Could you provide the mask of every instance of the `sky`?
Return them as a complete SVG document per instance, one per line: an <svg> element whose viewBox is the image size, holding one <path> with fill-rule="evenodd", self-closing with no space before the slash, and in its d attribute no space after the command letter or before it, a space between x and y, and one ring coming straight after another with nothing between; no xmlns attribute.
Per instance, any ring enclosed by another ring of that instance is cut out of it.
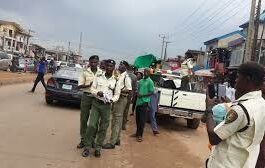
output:
<svg viewBox="0 0 265 168"><path fill-rule="evenodd" d="M44 0L0 0L0 20L14 21L20 24L27 30L29 29L34 30L32 42L40 44L47 48L54 48L61 45L66 51L70 41L70 49L74 51L78 51L80 32L82 32L82 55L87 58L91 55L97 54L103 59L110 58L118 60L127 60L131 62L138 56L151 53L160 58L162 41L159 35L163 33L166 37L165 40L169 42L167 52L168 57L175 57L178 55L183 55L189 49L193 49L200 50L205 48L203 42L232 31L239 30L238 26L249 20L250 0ZM264 10L265 4L262 4Z"/></svg>

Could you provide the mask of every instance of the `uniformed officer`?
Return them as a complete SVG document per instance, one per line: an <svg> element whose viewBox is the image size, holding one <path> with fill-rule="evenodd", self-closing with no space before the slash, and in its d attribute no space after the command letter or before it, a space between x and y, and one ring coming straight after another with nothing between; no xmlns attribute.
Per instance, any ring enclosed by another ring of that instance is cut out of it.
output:
<svg viewBox="0 0 265 168"><path fill-rule="evenodd" d="M138 88L136 88L137 79L136 75L134 73L134 69L133 67L128 65L127 72L131 80L132 90L132 91L129 95L128 98L127 104L125 109L123 117L122 130L126 130L126 126L128 119L128 115L130 107L130 106L133 101L134 93L136 92L132 92Z"/></svg>
<svg viewBox="0 0 265 168"><path fill-rule="evenodd" d="M121 92L119 100L115 103L113 108L112 115L111 134L110 142L104 145L103 148L106 149L114 149L115 147L115 145L120 145L120 137L122 126L123 120L123 116L125 112L127 103L128 101L128 95L129 97L131 90L132 92L131 80L127 72L127 69L129 66L128 62L124 61L121 61L119 67L119 71L121 74L118 81L121 89Z"/></svg>
<svg viewBox="0 0 265 168"><path fill-rule="evenodd" d="M79 149L84 147L84 140L87 128L87 124L91 107L92 103L93 97L91 94L91 86L93 82L96 77L101 75L102 74L102 70L99 68L98 67L99 57L96 55L94 55L89 58L89 68L83 71L82 75L80 76L78 84L78 88L83 91L83 94L81 100L81 104L80 123L80 132L81 140L77 147Z"/></svg>
<svg viewBox="0 0 265 168"><path fill-rule="evenodd" d="M217 125L217 127L213 119L212 108L215 100L208 99L206 103L207 107L206 114L206 123L209 140L212 145L216 145L212 151L207 164L207 167L212 168L221 168L225 167L242 168L254 168L257 161L261 141L263 137L265 129L264 121L265 117L264 108L265 110L265 101L262 97L262 93L260 89L263 83L264 73L264 68L256 63L251 62L240 65L238 72L238 77L236 83L236 100L227 114L224 121Z"/></svg>
<svg viewBox="0 0 265 168"><path fill-rule="evenodd" d="M96 158L101 156L101 150L106 134L109 124L111 109L111 104L117 101L118 101L120 94L120 88L119 83L115 78L113 74L113 71L115 67L115 61L113 60L106 60L106 68L104 73L99 77L95 79L92 85L91 89L91 93L95 96L96 96L94 102L93 100L92 106L87 133L85 141L85 148L82 154L83 158L89 156L92 145L94 135L97 134L97 136L95 154ZM99 128L97 131L97 125L100 120Z"/></svg>

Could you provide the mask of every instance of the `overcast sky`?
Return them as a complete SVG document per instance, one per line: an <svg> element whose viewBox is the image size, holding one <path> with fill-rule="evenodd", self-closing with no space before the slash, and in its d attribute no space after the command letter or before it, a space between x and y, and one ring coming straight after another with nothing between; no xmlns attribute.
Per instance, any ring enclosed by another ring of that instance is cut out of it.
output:
<svg viewBox="0 0 265 168"><path fill-rule="evenodd" d="M169 36L167 40L173 42L168 45L168 56L173 57L177 55L183 55L187 49L200 49L200 47L204 47L203 42L220 35L239 29L238 26L249 20L250 0L93 0L7 0L0 0L0 19L14 21L22 25L27 29L31 29L35 31L33 40L38 42L48 47L54 47L61 44L66 50L70 40L72 50L78 50L78 45L80 32L83 32L82 54L86 56L97 54L104 58L112 58L133 60L138 55L150 53L160 56L161 50L161 40L158 34L165 34Z"/></svg>

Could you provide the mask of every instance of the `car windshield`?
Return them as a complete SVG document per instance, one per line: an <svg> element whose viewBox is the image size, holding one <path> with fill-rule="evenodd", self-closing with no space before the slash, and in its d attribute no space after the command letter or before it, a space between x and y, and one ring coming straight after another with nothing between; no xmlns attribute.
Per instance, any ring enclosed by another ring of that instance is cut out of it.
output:
<svg viewBox="0 0 265 168"><path fill-rule="evenodd" d="M57 71L56 76L66 78L74 78L78 79L82 72L82 70L75 68L65 68L63 69L59 69L61 70Z"/></svg>

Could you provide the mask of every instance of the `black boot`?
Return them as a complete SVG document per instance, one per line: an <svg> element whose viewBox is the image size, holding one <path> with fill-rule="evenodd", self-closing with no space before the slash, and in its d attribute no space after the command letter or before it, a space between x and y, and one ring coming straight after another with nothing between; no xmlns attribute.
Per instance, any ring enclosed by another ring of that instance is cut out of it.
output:
<svg viewBox="0 0 265 168"><path fill-rule="evenodd" d="M120 140L116 140L118 141L114 144L117 146L120 146L121 143Z"/></svg>
<svg viewBox="0 0 265 168"><path fill-rule="evenodd" d="M78 149L81 149L85 147L84 143L81 141L77 146Z"/></svg>
<svg viewBox="0 0 265 168"><path fill-rule="evenodd" d="M115 147L116 146L110 143L108 143L102 146L104 147L101 148L106 149L114 149Z"/></svg>
<svg viewBox="0 0 265 168"><path fill-rule="evenodd" d="M83 157L87 157L91 154L90 153L89 149L84 149L83 153L82 151L82 155Z"/></svg>
<svg viewBox="0 0 265 168"><path fill-rule="evenodd" d="M101 156L101 152L99 150L95 150L95 157L100 158Z"/></svg>

